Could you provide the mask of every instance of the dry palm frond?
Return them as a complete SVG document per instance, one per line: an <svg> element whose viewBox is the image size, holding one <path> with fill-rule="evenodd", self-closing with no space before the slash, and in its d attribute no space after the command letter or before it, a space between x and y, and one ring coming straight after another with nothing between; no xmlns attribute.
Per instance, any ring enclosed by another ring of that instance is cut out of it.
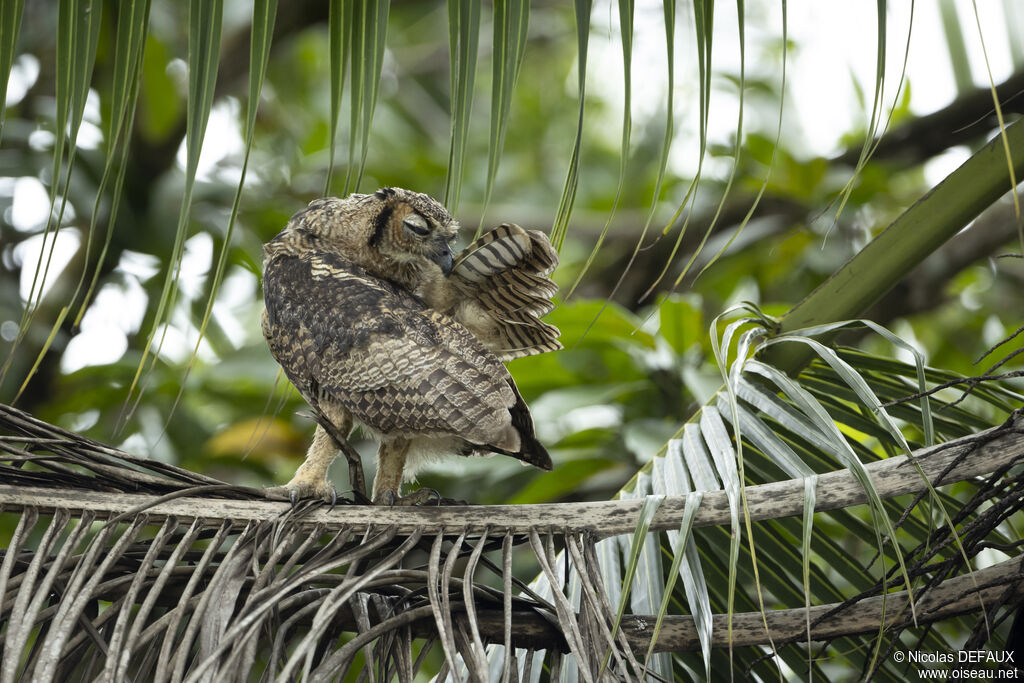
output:
<svg viewBox="0 0 1024 683"><path fill-rule="evenodd" d="M475 680L535 680L541 668L588 680L658 680L642 657L654 636L652 614L633 614L615 622L616 586L608 585L598 559L609 536L636 525L638 500L571 506L554 516L549 505L537 518L503 505L486 509L488 524L471 507L426 510L343 506L330 511L319 503L294 507L266 499L262 491L233 486L168 465L139 458L40 421L8 406L0 406L0 513L16 523L0 563L0 682L20 680L335 680L365 661L359 680L407 681L423 671L430 650L447 661L442 672ZM916 596L920 624L962 613L1021 599L1020 557L968 576L953 577L953 564L939 572L946 583L925 586ZM919 453L918 462L935 483L990 472L1005 473L1024 448L1019 424ZM878 627L877 591L837 604L775 612L767 624L777 643L801 638L806 618L814 619L814 634L825 640ZM785 482L747 489L751 515L765 518L794 513ZM691 616L666 616L653 652L700 648L700 640ZM989 528L1020 507L1019 496L1005 495L964 529L981 544ZM914 490L894 460L871 464L880 491L893 495ZM841 472L822 476L821 506L849 505L858 501ZM734 646L766 642L761 613L733 615ZM935 551L949 540L938 535L909 556L913 576L935 576ZM532 590L512 574L512 553L528 552L541 567L543 579ZM678 527L684 503L667 497L651 520L650 534ZM709 491L694 526L723 524L726 504ZM889 593L887 621L894 629L908 624L903 593ZM726 645L726 615L714 615L713 647Z"/></svg>
<svg viewBox="0 0 1024 683"><path fill-rule="evenodd" d="M128 680L247 680L256 675L268 680L325 680L340 677L364 654L369 680L411 680L425 660L416 654L426 636L453 663L465 659L479 677L486 677L484 645L497 642L557 657L566 649L566 620L576 620L535 595L512 595L511 550L528 539L512 532L469 532L453 527L399 533L398 525L347 525L343 508L328 512L318 503L295 506L266 500L263 491L233 486L165 464L139 458L43 422L4 405L0 409L0 468L7 497L0 511L21 513L0 565L1 680ZM262 519L228 518L220 504L274 509ZM161 506L187 499L199 509L184 517L162 513ZM594 537L576 532L581 547L593 546ZM314 522L314 513L331 515L333 524ZM29 497L12 504L11 490ZM487 571L495 574L490 586L480 580ZM213 514L208 518L201 513L204 502ZM487 557L494 552L502 559L496 564ZM567 633L580 633L571 623Z"/></svg>

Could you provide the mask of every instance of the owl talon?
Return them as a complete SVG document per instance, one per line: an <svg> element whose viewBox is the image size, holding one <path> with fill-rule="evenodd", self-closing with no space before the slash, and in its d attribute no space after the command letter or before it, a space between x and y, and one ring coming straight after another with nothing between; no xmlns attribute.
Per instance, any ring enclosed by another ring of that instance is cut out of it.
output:
<svg viewBox="0 0 1024 683"><path fill-rule="evenodd" d="M443 500L438 491L428 488L422 488L413 492L407 496L397 496L393 490L389 489L382 492L375 504L389 506L413 506L424 505L431 502L435 505L440 505Z"/></svg>
<svg viewBox="0 0 1024 683"><path fill-rule="evenodd" d="M394 490L388 489L383 491L373 499L373 505L394 506L397 498Z"/></svg>
<svg viewBox="0 0 1024 683"><path fill-rule="evenodd" d="M264 490L270 497L279 500L283 499L289 501L291 507L296 507L301 501L312 499L318 499L330 504L332 510L338 502L338 493L333 485L325 481L318 484L293 480L286 485L271 487Z"/></svg>
<svg viewBox="0 0 1024 683"><path fill-rule="evenodd" d="M441 495L437 490L430 488L422 488L417 491L417 493L426 491L426 500L423 501L424 503L429 502L430 498L434 498L434 506L441 505L443 499Z"/></svg>

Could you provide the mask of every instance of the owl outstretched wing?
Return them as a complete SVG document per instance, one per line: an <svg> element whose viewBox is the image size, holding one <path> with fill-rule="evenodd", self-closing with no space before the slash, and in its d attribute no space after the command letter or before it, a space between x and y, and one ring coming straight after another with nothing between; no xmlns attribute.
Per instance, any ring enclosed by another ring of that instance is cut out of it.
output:
<svg viewBox="0 0 1024 683"><path fill-rule="evenodd" d="M466 247L456 259L448 280L459 295L459 300L476 302L471 311L465 310L455 318L467 323L485 342L489 349L502 361L561 349L558 328L539 319L554 310L552 299L559 287L548 277L558 264L558 256L545 234L535 230L526 230L514 224L504 224L485 234Z"/></svg>
<svg viewBox="0 0 1024 683"><path fill-rule="evenodd" d="M469 449L497 450L545 469L551 469L550 457L534 436L529 412L504 366L463 327L449 317L431 309L413 295L383 279L367 276L364 270L328 253L279 256L268 264L264 280L266 307L264 330L272 352L306 400L316 405L325 400L337 402L365 425L381 434L411 438L423 436L457 436Z"/></svg>

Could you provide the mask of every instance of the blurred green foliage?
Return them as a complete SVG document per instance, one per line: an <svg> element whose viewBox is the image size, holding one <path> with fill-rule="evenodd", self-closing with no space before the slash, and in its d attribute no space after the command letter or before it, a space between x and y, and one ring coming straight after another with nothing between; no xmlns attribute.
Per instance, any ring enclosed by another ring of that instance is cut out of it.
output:
<svg viewBox="0 0 1024 683"><path fill-rule="evenodd" d="M188 20L186 3L153 2L122 200L105 260L83 246L107 155L118 2L104 1L96 68L58 243L69 262L58 265L23 340L14 347L28 283L37 269L54 162L57 3L26 2L0 144L0 355L10 362L0 398L50 421L137 453L252 487L285 482L303 456L314 429L305 405L279 372L260 335L262 245L324 188L330 162L331 90L327 2L281 2L237 223L229 245L225 236L244 151L241 126L248 89L250 2L227 1L217 91L187 228L182 286L164 327L154 313L166 272L174 270L173 247L184 187ZM886 115L896 134L882 139L875 158L854 173L869 118L871 92L852 74L818 74L853 90L864 119L850 126L837 123L829 145L812 146L804 129L810 118L832 115L820 102L792 98L793 80L782 85L783 48L792 67L804 67L810 34L784 39L772 29L776 5L749 2L747 24L770 28L748 34L742 81L738 61L719 57L737 46L729 23L717 21L708 152L693 202L673 225L666 225L696 178L699 95L692 17L678 18L673 149L664 182L655 198L667 103L654 84L663 77L661 7L639 3L633 79L633 130L620 199L604 245L576 291L547 318L561 329L565 350L509 363L556 467L551 474L526 468L509 458L449 459L426 466L418 480L448 497L482 503L530 503L608 499L618 493L723 383L711 349L712 320L728 307L747 301L778 317L798 303L995 130L989 93L981 92L981 111L968 106L977 93L960 93L939 122L910 106L928 84L905 83ZM483 6L479 58L461 204L448 207L462 220L464 241L479 227L508 221L548 231L554 219L577 129L576 21L571 3L533 2L526 51L491 204L482 206L489 148L491 6ZM1023 335L977 359L1021 326L1021 260L996 257L1018 248L1013 211L1003 201L913 272L867 314L925 352L934 382L983 371L1021 348ZM451 119L447 13L444 3L393 1L382 78L361 192L393 184L441 196L446 180ZM592 17L579 192L556 278L565 293L575 282L613 207L619 182L622 94L612 5L598 4ZM810 586L817 602L835 601L869 588L874 576L859 566L875 553L871 512L865 505L817 517ZM796 518L755 526L764 592L786 604L803 605L799 587L801 529ZM864 461L893 450L880 431L819 362L800 379L837 413ZM850 333L841 339L883 359L842 352L876 384L890 392L913 386L913 367L883 339ZM729 529L722 526L696 532L713 609L727 610ZM949 439L1001 420L1011 403L974 399L935 415L939 433ZM19 391L66 305L76 311L75 284L81 273L99 272L99 286L79 329L65 317L31 381ZM767 481L787 476L747 445L747 481ZM343 192L348 136L343 113L331 192ZM142 398L128 394L153 329L160 348L142 376ZM912 408L892 408L913 447L924 441ZM223 288L213 294L211 266L224 248L229 262ZM835 467L811 446L791 439L817 472ZM846 666L869 649L853 639L838 643ZM216 296L213 319L192 357L208 297ZM741 587L754 583L745 545L738 566ZM99 242L112 214L108 195L99 202ZM745 96L744 129L736 133L734 109L741 87ZM924 522L911 515L901 533L923 539ZM1007 91L1017 93L1024 68L1017 55ZM754 594L740 590L736 609L757 610ZM963 620L942 625L955 639L972 627ZM340 492L347 488L343 464L331 472ZM731 667L723 649L714 653L716 672ZM871 61L874 35L865 35L862 58ZM694 267L677 287L671 286L692 256ZM948 492L961 500L974 491L960 484ZM356 446L369 457L375 445L360 437ZM654 204L647 239L633 254ZM696 653L684 663L699 672L703 665ZM1020 354L1000 371L1024 368ZM673 612L686 611L676 585ZM763 186L764 194L747 224L746 216ZM537 568L523 566L515 574L528 578ZM1008 116L1021 110L1006 97ZM893 520L902 508L887 502ZM707 230L707 245L693 257Z"/></svg>
<svg viewBox="0 0 1024 683"><path fill-rule="evenodd" d="M100 290L81 329L92 328L92 345L125 339L128 349L116 360L63 371L78 331L66 320L18 404L40 417L138 452L244 484L282 483L300 458L313 430L302 403L278 373L259 332L261 245L322 190L327 171L330 100L326 9L313 2L282 9L260 106L248 177L229 255L229 271L205 339L182 385L210 286L209 266L221 249L242 153L239 125L247 73L249 5L228 2L217 95L188 232L185 290L172 312L166 337L137 407L125 404L170 258L184 180L180 162L185 106L186 11L176 2L153 5L125 191L109 253L102 263L78 248L43 300L0 388L0 400L12 401L82 270L100 269ZM512 362L509 367L534 410L539 434L555 456L556 475L542 475L504 458L437 463L419 479L449 496L485 503L598 499L612 496L721 384L710 352L708 324L725 307L748 299L776 316L797 302L927 189L926 156L871 162L859 172L843 212L836 218L836 198L853 172L831 149L808 154L798 131L786 126L778 148L774 140L781 75L764 65L781 58L778 38L763 38L748 45L747 112L741 157L733 160L732 139L714 139L685 238L662 286L653 296L641 297L667 262L680 225L644 245L631 269L626 268L652 200L665 111L656 101L638 104L623 197L606 244L572 300L562 301L549 320L562 329L566 351ZM554 3L532 7L529 39L492 204L482 207L488 146L490 9L484 8L480 60L461 206L452 208L462 220L466 239L478 225L509 221L547 230L554 216L575 129L575 21L570 7ZM438 195L443 189L449 139L447 15L442 2L395 3L392 9L381 89L361 191L395 184ZM30 2L19 35L17 64L37 74L7 107L0 159L2 262L0 266L0 352L6 357L22 307L18 280L35 267L30 247L42 224L15 224L18 179L38 179L47 188L52 160L55 7ZM985 261L1013 244L1010 235L928 285L933 299L909 308L900 300L885 302L873 315L927 351L931 365L976 374L972 360L1019 325L1019 272L1009 260ZM574 219L556 276L564 291L575 279L611 207L618 178L620 107L612 88L593 88L587 100L581 182ZM114 3L105 3L94 84L96 103L85 115L94 143L81 136L63 233L85 232L109 141L102 141L114 51ZM724 256L705 273L667 291L715 213L734 162L737 178L697 269L733 235L773 163L761 207ZM687 164L672 164L660 194L651 233L657 235L692 181ZM694 140L692 103L683 98L676 126L679 147L689 151ZM912 121L910 87L903 89L891 124ZM737 71L721 67L715 77L733 97L740 84ZM864 130L837 131L837 142L857 151ZM596 11L591 41L609 41L613 33ZM680 33L680 69L689 67L693 36ZM600 62L592 79L619 79ZM678 95L696 98L695 85L681 81ZM335 172L333 190L339 193L344 174ZM334 477L345 488L342 467Z"/></svg>

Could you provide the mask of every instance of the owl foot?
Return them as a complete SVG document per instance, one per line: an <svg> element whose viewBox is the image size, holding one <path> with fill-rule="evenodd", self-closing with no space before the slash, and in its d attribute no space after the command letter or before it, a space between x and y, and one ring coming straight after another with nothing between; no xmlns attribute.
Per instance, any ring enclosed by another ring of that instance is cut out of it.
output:
<svg viewBox="0 0 1024 683"><path fill-rule="evenodd" d="M421 488L404 497L396 496L395 491L389 489L384 491L374 499L374 504L390 506L412 506L423 505L431 502L435 505L441 504L442 499L440 495L436 490L428 488Z"/></svg>
<svg viewBox="0 0 1024 683"><path fill-rule="evenodd" d="M332 509L336 504L339 497L335 488L330 482L323 480L318 482L304 480L297 477L283 486L270 487L265 491L273 497L287 497L293 507L301 500L312 499L320 499L330 504Z"/></svg>

